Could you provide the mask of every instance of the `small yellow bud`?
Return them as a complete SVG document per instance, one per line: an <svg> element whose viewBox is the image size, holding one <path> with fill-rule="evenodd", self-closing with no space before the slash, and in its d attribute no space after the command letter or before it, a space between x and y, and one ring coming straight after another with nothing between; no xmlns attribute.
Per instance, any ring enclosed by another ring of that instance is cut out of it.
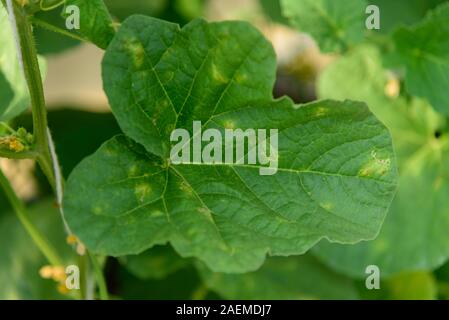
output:
<svg viewBox="0 0 449 320"><path fill-rule="evenodd" d="M7 136L9 137L0 137L0 145L4 145L5 146L10 150L17 152L20 152L24 150L26 148L25 147L17 138L12 136Z"/></svg>
<svg viewBox="0 0 449 320"><path fill-rule="evenodd" d="M57 287L58 292L64 295L68 294L71 291L66 287L65 283L59 283Z"/></svg>
<svg viewBox="0 0 449 320"><path fill-rule="evenodd" d="M39 271L40 276L45 279L51 279L53 276L53 267L49 265L45 265L47 266L43 266Z"/></svg>
<svg viewBox="0 0 449 320"><path fill-rule="evenodd" d="M398 79L396 78L390 78L387 83L385 87L385 95L391 98L396 98L399 96L400 92L400 83Z"/></svg>
<svg viewBox="0 0 449 320"><path fill-rule="evenodd" d="M24 150L25 147L24 146L20 141L13 137L14 138L11 138L9 145L9 149L10 149L16 152L20 152Z"/></svg>
<svg viewBox="0 0 449 320"><path fill-rule="evenodd" d="M63 281L67 278L64 267L62 266L58 266L53 268L53 274L52 279L59 282Z"/></svg>
<svg viewBox="0 0 449 320"><path fill-rule="evenodd" d="M29 4L29 0L16 0L17 3L23 7Z"/></svg>
<svg viewBox="0 0 449 320"><path fill-rule="evenodd" d="M85 255L86 250L85 246L81 243L80 243L77 245L76 252L81 256Z"/></svg>
<svg viewBox="0 0 449 320"><path fill-rule="evenodd" d="M72 235L67 236L66 240L69 245L73 245L77 243L78 243L78 239L75 235L71 234Z"/></svg>

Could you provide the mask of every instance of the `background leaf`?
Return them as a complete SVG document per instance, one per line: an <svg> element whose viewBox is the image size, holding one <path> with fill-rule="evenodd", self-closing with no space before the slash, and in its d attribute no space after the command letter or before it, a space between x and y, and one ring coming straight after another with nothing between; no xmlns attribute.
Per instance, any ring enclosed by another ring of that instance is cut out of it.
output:
<svg viewBox="0 0 449 320"><path fill-rule="evenodd" d="M4 113L14 97L14 93L8 81L5 77L1 71L0 72L0 114Z"/></svg>
<svg viewBox="0 0 449 320"><path fill-rule="evenodd" d="M369 0L369 3L379 6L381 17L381 27L380 32L384 33L388 33L394 30L399 25L411 25L417 23L425 16L426 12L447 1L448 0L393 0L395 1L387 0Z"/></svg>
<svg viewBox="0 0 449 320"><path fill-rule="evenodd" d="M396 31L393 36L397 52L406 68L405 84L408 91L413 95L426 98L436 110L446 115L449 115L449 97L446 92L449 85L449 40L449 2L430 12L424 20L415 26L410 28L402 28Z"/></svg>
<svg viewBox="0 0 449 320"><path fill-rule="evenodd" d="M357 299L358 295L355 287L352 281L329 270L310 255L305 255L300 257L278 258L269 258L260 270L242 275L236 275L221 273L213 273L206 268L199 265L200 275L204 280L208 288L216 292L226 299L237 300L272 300L315 299Z"/></svg>
<svg viewBox="0 0 449 320"><path fill-rule="evenodd" d="M0 121L8 121L15 117L25 110L30 106L30 102L27 85L22 72L20 68L17 56L17 52L7 12L0 2L0 73L9 85L9 89L12 89L14 97L11 100L8 92L8 88L5 83L1 88L3 88L1 95L5 95L5 97L0 97ZM42 74L45 74L46 67L44 59L39 59L39 63Z"/></svg>
<svg viewBox="0 0 449 320"><path fill-rule="evenodd" d="M39 269L48 264L23 228L16 216L12 212L8 212L0 217L0 282L2 285L0 292L0 299L62 299L70 297L60 295L57 290L57 284L52 280L46 280L40 277L39 273ZM64 261L68 264L74 263L74 257L72 249L66 244L64 230L59 213L52 205L52 201L46 201L31 207L29 211L32 221L49 239L56 247L59 254L63 256Z"/></svg>
<svg viewBox="0 0 449 320"><path fill-rule="evenodd" d="M310 34L317 42L323 52L339 52L346 51L348 47L363 40L364 32L366 30L365 23L366 16L365 11L367 4L364 0L281 0L282 9L283 15L289 19L292 26L302 32Z"/></svg>
<svg viewBox="0 0 449 320"><path fill-rule="evenodd" d="M374 241L365 242L352 246L330 244L324 241L314 248L314 253L335 269L355 277L363 277L366 266L374 264L378 266L385 277L402 271L431 270L439 266L449 258L449 239L447 232L449 225L449 213L447 195L449 191L449 138L448 133L443 131L441 137L435 134L445 127L445 119L437 114L425 102L415 99L408 101L401 97L392 99L385 92L389 81L387 72L382 68L380 56L375 49L365 47L337 61L325 70L319 81L319 96L338 99L345 98L360 99L366 101L371 106L371 110L387 125L392 134L398 161L400 175L398 192L391 206L390 211L379 235Z"/></svg>
<svg viewBox="0 0 449 320"><path fill-rule="evenodd" d="M381 281L380 289L374 289L370 290L366 289L364 280L360 285L360 291L363 299L368 300L435 300L438 296L438 288L436 280L434 276L431 272L419 271L415 272L409 272L401 273L385 280Z"/></svg>

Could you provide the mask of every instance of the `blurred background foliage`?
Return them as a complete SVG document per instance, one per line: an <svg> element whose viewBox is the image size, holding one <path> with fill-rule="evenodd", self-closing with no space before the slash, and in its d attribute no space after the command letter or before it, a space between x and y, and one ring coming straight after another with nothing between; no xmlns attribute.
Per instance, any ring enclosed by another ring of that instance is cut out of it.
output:
<svg viewBox="0 0 449 320"><path fill-rule="evenodd" d="M182 259L168 246L158 246L139 255L106 259L105 268L109 290L115 299L413 299L449 299L449 265L442 258L436 263L422 265L398 260L404 247L397 244L420 232L420 221L413 221L414 208L427 214L426 223L440 223L434 219L449 220L448 205L441 205L437 214L433 202L427 205L426 201L441 201L434 199L422 199L423 208L408 198L394 206L394 210L402 213L401 220L390 222L399 214L389 217L378 240L360 244L356 250L334 249L324 243L311 253L299 257L269 258L261 270L241 275L213 273L195 259ZM319 97L350 98L367 102L377 116L389 126L395 136L395 128L403 130L403 117L412 122L411 126L426 127L422 122L422 112L437 117L427 103L414 99L405 91L401 68L386 71L389 43L385 43L381 35L390 34L400 26L409 26L421 21L428 12L447 0L369 0L381 8L382 29L371 36L374 47L361 47L346 54L322 53L313 39L306 33L293 27L284 14L279 0L104 0L115 22L119 23L132 14L144 14L184 25L196 17L212 20L236 19L249 21L259 28L273 44L278 57L278 79L273 93L275 97L288 95L299 103L309 102ZM50 31L43 25L37 23L34 32L39 53L46 58L48 69L45 85L49 114L49 125L53 133L64 176L67 177L80 160L92 153L105 141L120 131L109 109L102 87L100 65L103 52L92 46ZM3 194L0 191L0 299L69 299L75 296L57 291L57 283L42 278L38 271L47 264L13 214ZM15 161L0 160L0 165L11 180L19 195L27 201L33 219L57 248L67 263L76 263L76 258L71 247L65 243L64 230L52 201L50 188L34 164ZM391 245L382 251L381 261L397 262L382 278L380 290L366 290L363 265L367 264L374 255L369 255L371 245L378 249L383 245ZM63 6L53 10L39 12L35 18L64 27L64 21L61 17ZM426 192L414 186L419 182L425 190L429 184L423 174L419 179L402 177L412 191L404 191L405 196L412 197ZM22 126L31 130L31 118L28 112L10 122L10 126ZM3 75L0 71L0 101L10 100L11 94ZM399 137L399 158L407 162L410 144L402 144ZM431 134L440 134L447 129L447 121L443 119ZM388 108L406 108L402 116L390 115ZM420 108L416 119L410 119L409 108ZM410 240L408 251L421 244ZM449 235L445 236L441 243L449 243ZM389 125L392 119L402 123ZM344 261L335 256L343 256Z"/></svg>

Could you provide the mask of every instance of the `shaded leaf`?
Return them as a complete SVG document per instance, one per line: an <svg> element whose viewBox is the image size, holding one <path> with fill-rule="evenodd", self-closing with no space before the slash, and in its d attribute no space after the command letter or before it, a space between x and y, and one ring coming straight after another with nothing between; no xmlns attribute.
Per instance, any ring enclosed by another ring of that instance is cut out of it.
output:
<svg viewBox="0 0 449 320"><path fill-rule="evenodd" d="M80 29L76 31L102 49L106 49L106 48L112 39L115 33L115 30L113 26L113 22L106 6L102 0L65 0L65 9L69 6L74 5L78 7L80 11ZM68 14L65 10L65 15L67 18Z"/></svg>
<svg viewBox="0 0 449 320"><path fill-rule="evenodd" d="M120 261L127 269L130 272L134 275L142 279L163 279L175 272L186 267L190 264L189 260L183 259L169 246L156 246L151 249L147 250L140 254L121 257Z"/></svg>
<svg viewBox="0 0 449 320"><path fill-rule="evenodd" d="M124 269L120 269L118 283L120 298L127 300L141 299L156 300L189 300L195 298L197 294L197 290L202 290L202 285L201 280L193 266L181 269L163 279L153 279L143 280L134 276Z"/></svg>
<svg viewBox="0 0 449 320"><path fill-rule="evenodd" d="M200 274L208 287L219 294L226 299L237 300L267 300L320 299L357 299L358 295L355 287L351 280L339 275L328 269L310 255L300 256L302 257L279 258L269 258L259 271L238 275L211 272L207 268L199 266Z"/></svg>
<svg viewBox="0 0 449 320"><path fill-rule="evenodd" d="M49 30L39 25L34 24L33 34L36 40L36 47L39 54L47 55L48 54L58 54L77 46L82 42ZM65 19L62 19L63 7L61 7L54 10L36 12L33 17L46 22L53 26L64 29L66 29L65 23Z"/></svg>

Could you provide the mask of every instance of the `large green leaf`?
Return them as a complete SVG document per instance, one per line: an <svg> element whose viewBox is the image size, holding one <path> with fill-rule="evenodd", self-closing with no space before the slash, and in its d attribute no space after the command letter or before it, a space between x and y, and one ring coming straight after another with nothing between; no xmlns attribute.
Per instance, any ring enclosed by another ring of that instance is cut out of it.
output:
<svg viewBox="0 0 449 320"><path fill-rule="evenodd" d="M1 285L0 294L0 299L60 299L65 297L57 293L57 284L52 280L46 280L40 277L39 272L40 268L48 263L34 244L15 215L11 211L5 214L0 216L0 281ZM45 201L30 208L29 212L33 223L41 230L52 243L57 245L58 253L63 256L64 261L68 264L73 263L75 258L72 254L72 250L69 246L65 244L65 237L64 230L58 210L52 206L52 201Z"/></svg>
<svg viewBox="0 0 449 320"><path fill-rule="evenodd" d="M0 3L0 88L1 91L0 96L0 121L8 121L27 109L30 106L30 102L27 85L18 61L16 47L8 15L2 3ZM45 62L41 59L39 60L42 73L45 73Z"/></svg>
<svg viewBox="0 0 449 320"><path fill-rule="evenodd" d="M351 246L336 245L323 242L314 249L315 254L338 270L354 276L364 276L365 267L372 264L379 266L384 277L401 271L426 270L436 268L449 258L449 203L448 199L449 187L449 133L444 131L445 121L428 104L419 100L406 101L400 97L396 99L387 97L384 92L388 82L387 74L382 67L381 59L375 49L364 47L330 66L321 76L319 82L319 96L329 98L348 98L364 100L370 105L371 109L387 126L391 131L398 160L400 176L398 192L380 234L376 240Z"/></svg>
<svg viewBox="0 0 449 320"><path fill-rule="evenodd" d="M357 291L351 280L339 275L328 269L310 255L305 256L284 258L272 258L268 259L261 269L257 271L240 275L236 275L221 273L214 273L199 265L200 274L204 280L208 288L216 292L226 299L239 300L239 299L252 300L277 299L282 300L305 299L358 299Z"/></svg>
<svg viewBox="0 0 449 320"><path fill-rule="evenodd" d="M449 96L446 91L449 86L449 3L446 3L428 14L425 20L413 27L409 28L402 28L396 31L393 36L397 52L406 68L406 73L405 82L407 90L412 94L417 96L426 98L437 111L449 115Z"/></svg>
<svg viewBox="0 0 449 320"><path fill-rule="evenodd" d="M242 22L207 23L197 19L182 29L176 25L148 17L134 16L124 22L108 49L103 62L104 85L113 111L126 136L117 136L106 143L93 155L84 160L73 172L68 181L64 203L68 221L74 231L91 250L115 256L138 253L157 244L170 242L178 253L185 257L197 256L215 271L240 272L255 270L261 265L266 255L290 255L303 253L323 237L339 242L350 243L372 238L377 234L395 190L396 165L388 131L369 111L363 103L324 101L297 107L287 98L273 101L271 92L275 78L276 64L273 49L257 30ZM175 127L192 131L192 120L203 121L203 129L216 128L223 134L225 128L279 129L279 149L271 156L279 161L277 174L269 176L260 176L261 164L192 163L175 165L169 161L170 133Z"/></svg>
<svg viewBox="0 0 449 320"><path fill-rule="evenodd" d="M327 52L339 52L347 50L349 46L358 43L362 41L366 29L365 24L366 17L365 12L367 4L364 0L281 0L282 9L283 15L289 19L292 26L297 28L301 32L309 33L318 43L322 51Z"/></svg>
<svg viewBox="0 0 449 320"><path fill-rule="evenodd" d="M76 31L102 49L106 49L106 48L112 39L115 33L113 22L106 6L102 0L66 0L65 3L66 7L74 5L79 8L80 16L80 29ZM64 16L68 16L66 11Z"/></svg>

